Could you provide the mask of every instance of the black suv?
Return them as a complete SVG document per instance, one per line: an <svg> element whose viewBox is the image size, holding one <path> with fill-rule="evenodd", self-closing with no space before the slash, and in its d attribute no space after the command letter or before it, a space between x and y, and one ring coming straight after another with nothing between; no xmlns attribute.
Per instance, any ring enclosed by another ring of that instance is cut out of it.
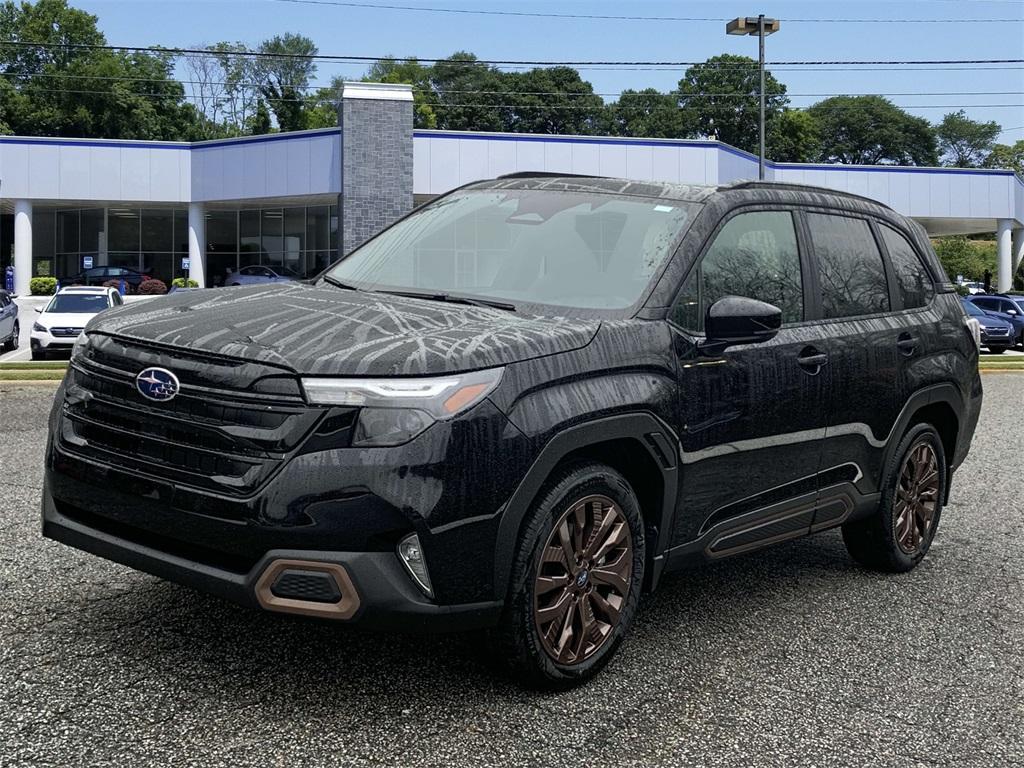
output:
<svg viewBox="0 0 1024 768"><path fill-rule="evenodd" d="M473 183L419 208L310 281L176 295L105 312L90 324L77 347L51 416L42 515L46 537L246 605L383 628L494 629L501 652L528 681L554 687L584 680L606 663L634 621L638 599L668 572L839 526L856 561L884 571L910 571L928 552L956 469L968 451L982 398L974 331L920 227L876 202L833 191L763 182L707 187L535 174Z"/></svg>

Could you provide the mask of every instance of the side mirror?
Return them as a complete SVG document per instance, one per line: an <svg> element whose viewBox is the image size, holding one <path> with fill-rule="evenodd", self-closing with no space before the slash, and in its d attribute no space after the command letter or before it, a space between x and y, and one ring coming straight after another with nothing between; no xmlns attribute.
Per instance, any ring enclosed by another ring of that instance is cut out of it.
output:
<svg viewBox="0 0 1024 768"><path fill-rule="evenodd" d="M36 313L40 313L41 314L43 312L43 308L41 307L36 307L35 310Z"/></svg>
<svg viewBox="0 0 1024 768"><path fill-rule="evenodd" d="M782 312L778 307L761 301L745 297L727 296L716 301L708 308L705 320L705 332L706 338L700 345L701 349L714 355L730 346L744 344L753 344L765 342L773 338L778 332L782 323Z"/></svg>

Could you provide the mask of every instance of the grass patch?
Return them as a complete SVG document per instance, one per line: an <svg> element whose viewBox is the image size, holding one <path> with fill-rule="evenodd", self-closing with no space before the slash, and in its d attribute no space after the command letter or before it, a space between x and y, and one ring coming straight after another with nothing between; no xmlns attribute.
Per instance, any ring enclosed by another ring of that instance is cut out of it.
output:
<svg viewBox="0 0 1024 768"><path fill-rule="evenodd" d="M0 372L4 371L19 370L65 370L68 365L68 361L54 361L50 362L44 361L20 361L18 362L0 362Z"/></svg>
<svg viewBox="0 0 1024 768"><path fill-rule="evenodd" d="M7 381L59 381L63 379L65 372L64 370L8 370L0 369L0 382Z"/></svg>

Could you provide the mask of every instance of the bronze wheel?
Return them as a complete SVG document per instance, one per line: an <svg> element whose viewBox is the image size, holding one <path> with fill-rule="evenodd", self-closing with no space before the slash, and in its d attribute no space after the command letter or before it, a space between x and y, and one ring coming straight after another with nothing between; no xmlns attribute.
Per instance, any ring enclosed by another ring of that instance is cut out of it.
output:
<svg viewBox="0 0 1024 768"><path fill-rule="evenodd" d="M934 448L929 441L924 440L914 445L907 453L903 461L895 491L896 495L893 508L893 528L897 544L903 552L909 555L916 553L924 540L928 539L939 505L940 487L939 461Z"/></svg>
<svg viewBox="0 0 1024 768"><path fill-rule="evenodd" d="M618 505L607 496L589 495L572 504L557 520L541 552L534 582L534 622L544 650L553 661L565 665L578 664L596 653L612 635L630 591L633 572L633 554L632 537L628 521Z"/></svg>

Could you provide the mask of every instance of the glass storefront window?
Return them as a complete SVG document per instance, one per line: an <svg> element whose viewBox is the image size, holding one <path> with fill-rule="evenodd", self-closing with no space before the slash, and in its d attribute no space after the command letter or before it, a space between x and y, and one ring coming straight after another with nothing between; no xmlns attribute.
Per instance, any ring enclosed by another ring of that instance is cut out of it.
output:
<svg viewBox="0 0 1024 768"><path fill-rule="evenodd" d="M139 211L135 209L110 208L108 212L108 248L111 252L118 251L122 252L131 251L138 252L140 244L139 239L140 234L139 229L140 220Z"/></svg>
<svg viewBox="0 0 1024 768"><path fill-rule="evenodd" d="M81 253L97 256L106 252L107 244L105 229L105 210L101 208L95 209L85 209L80 212L80 244L79 249Z"/></svg>
<svg viewBox="0 0 1024 768"><path fill-rule="evenodd" d="M278 253L284 250L283 245L283 209L262 209L261 214L261 248L262 262L267 264L270 253Z"/></svg>
<svg viewBox="0 0 1024 768"><path fill-rule="evenodd" d="M188 252L188 215L186 210L177 209L173 211L173 251L180 256L187 256Z"/></svg>
<svg viewBox="0 0 1024 768"><path fill-rule="evenodd" d="M225 254L235 254L238 249L238 211L209 211L206 216L206 253Z"/></svg>
<svg viewBox="0 0 1024 768"><path fill-rule="evenodd" d="M69 211L58 211L57 216L57 251L63 253L79 253L79 217L80 213L77 209Z"/></svg>

